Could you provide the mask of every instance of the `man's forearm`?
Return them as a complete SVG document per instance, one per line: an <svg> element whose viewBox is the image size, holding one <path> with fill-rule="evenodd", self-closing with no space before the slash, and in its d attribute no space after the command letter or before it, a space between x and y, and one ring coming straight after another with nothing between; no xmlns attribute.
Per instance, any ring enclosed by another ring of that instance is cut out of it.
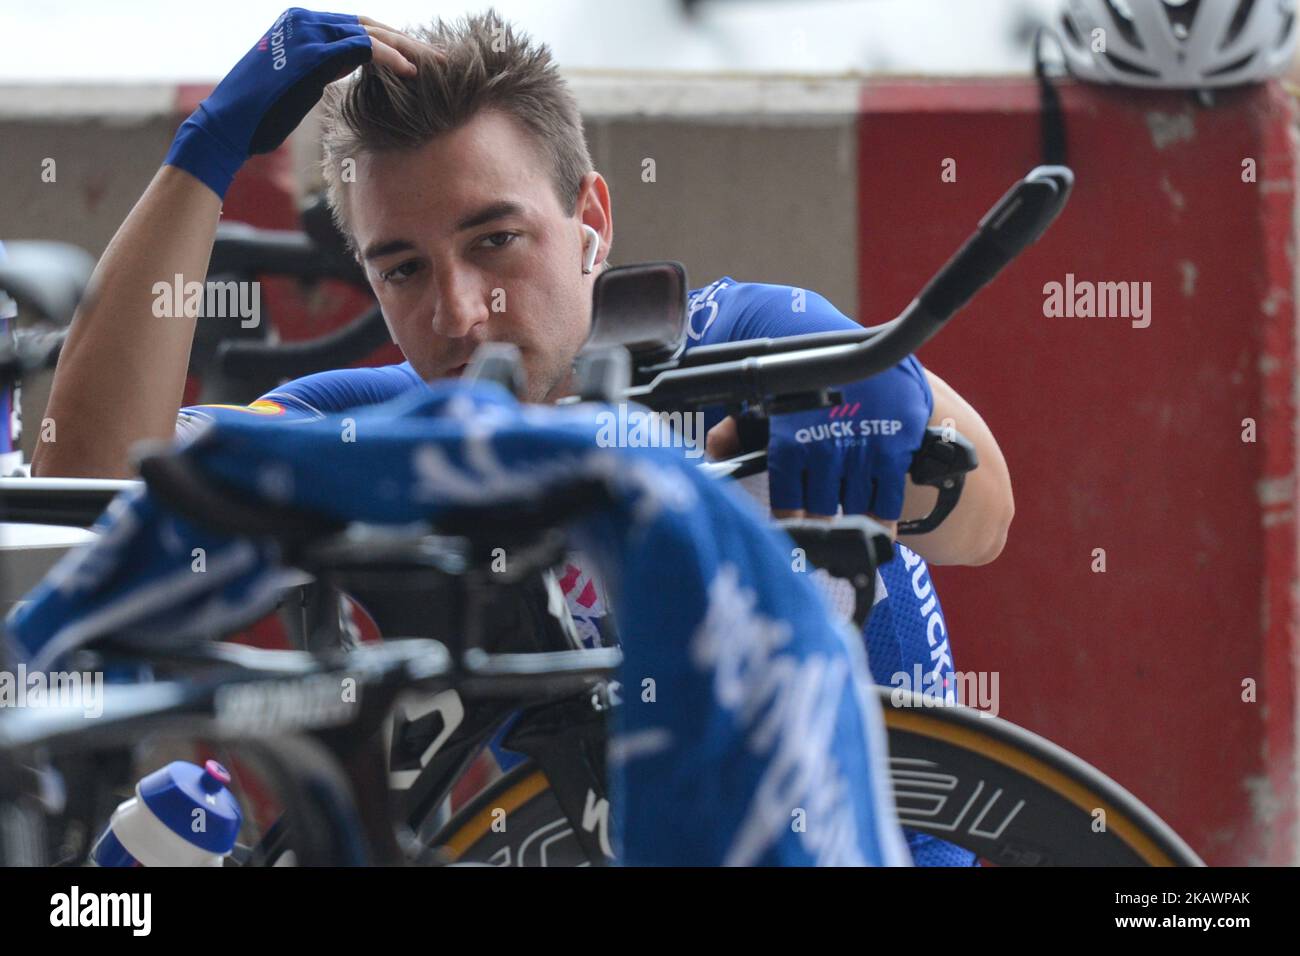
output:
<svg viewBox="0 0 1300 956"><path fill-rule="evenodd" d="M189 174L172 166L162 167L101 256L60 356L45 416L52 428L43 428L33 456L32 473L39 476L129 477L128 452L136 440L171 437L182 396L196 319L185 314L183 297L165 296L159 309L155 285L163 282L173 291L179 274L181 283L204 281L222 203L215 193Z"/></svg>
<svg viewBox="0 0 1300 956"><path fill-rule="evenodd" d="M905 537L902 542L933 564L981 565L990 562L1001 553L1014 512L1014 502L1008 468L995 438L979 414L953 389L927 369L926 373L934 396L934 411L930 423L939 427L949 423L974 444L980 465L967 476L959 504L937 529L925 535ZM919 518L928 513L938 494L933 488L914 486L909 479L903 509L903 519Z"/></svg>

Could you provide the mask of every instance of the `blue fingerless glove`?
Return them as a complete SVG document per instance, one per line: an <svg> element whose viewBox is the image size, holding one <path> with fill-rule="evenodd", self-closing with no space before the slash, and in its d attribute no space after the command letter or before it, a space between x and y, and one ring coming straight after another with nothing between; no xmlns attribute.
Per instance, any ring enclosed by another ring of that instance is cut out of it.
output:
<svg viewBox="0 0 1300 956"><path fill-rule="evenodd" d="M844 403L838 406L776 416L771 419L768 455L770 504L773 509L804 509L809 515L835 515L842 504L844 514L870 514L883 520L896 520L901 514L907 473L914 453L920 448L933 408L933 397L919 362L911 357L883 374L842 388Z"/></svg>
<svg viewBox="0 0 1300 956"><path fill-rule="evenodd" d="M372 59L371 39L355 15L331 14L292 8L282 13L268 33L232 70L181 126L164 163L186 170L223 198L234 176L248 157L276 149L320 99L325 86L346 72Z"/></svg>

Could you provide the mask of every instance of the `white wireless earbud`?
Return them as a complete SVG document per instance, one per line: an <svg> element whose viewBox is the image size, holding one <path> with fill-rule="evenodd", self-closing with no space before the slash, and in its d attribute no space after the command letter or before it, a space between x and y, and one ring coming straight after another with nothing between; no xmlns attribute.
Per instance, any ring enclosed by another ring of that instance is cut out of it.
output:
<svg viewBox="0 0 1300 956"><path fill-rule="evenodd" d="M600 237L598 232L591 226L584 224L581 227L584 234L583 265L582 270L585 275L593 272L596 258L600 244Z"/></svg>

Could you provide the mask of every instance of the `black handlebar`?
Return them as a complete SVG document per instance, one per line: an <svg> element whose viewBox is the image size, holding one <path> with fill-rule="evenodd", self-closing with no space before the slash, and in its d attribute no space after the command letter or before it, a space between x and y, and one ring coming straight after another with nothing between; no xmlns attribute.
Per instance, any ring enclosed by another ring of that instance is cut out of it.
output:
<svg viewBox="0 0 1300 956"><path fill-rule="evenodd" d="M31 372L51 369L55 366L68 332L66 328L45 331L21 330L10 340L0 342L0 385L20 380Z"/></svg>
<svg viewBox="0 0 1300 956"><path fill-rule="evenodd" d="M67 478L0 478L0 522L50 524L90 527L115 497L122 492L138 486L138 482L129 480Z"/></svg>
<svg viewBox="0 0 1300 956"><path fill-rule="evenodd" d="M251 276L261 274L283 275L304 279L338 279L368 291L369 287L364 272L353 258L320 248L307 234L298 231L266 229L236 222L219 223L208 269L209 276L230 275Z"/></svg>
<svg viewBox="0 0 1300 956"><path fill-rule="evenodd" d="M214 360L214 370L217 374L234 379L270 382L299 377L320 371L344 366L392 341L379 306L375 305L360 316L330 334L306 342L278 343L242 340L228 340L218 345Z"/></svg>
<svg viewBox="0 0 1300 956"><path fill-rule="evenodd" d="M70 323L80 300L85 293L95 264L95 259L82 249L66 243L40 240L10 241L5 243L6 257L0 260L0 292L7 292L17 303L21 312L30 311L40 320L62 327Z"/></svg>
<svg viewBox="0 0 1300 956"><path fill-rule="evenodd" d="M786 339L781 350L701 367L679 367L659 373L649 384L629 388L623 397L658 411L743 402L763 403L775 396L804 394L869 378L896 365L930 339L972 297L1024 249L1038 239L1063 208L1074 179L1068 167L1038 167L1013 186L981 220L976 231L897 318L877 328L857 333L863 341L829 345L812 335Z"/></svg>
<svg viewBox="0 0 1300 956"><path fill-rule="evenodd" d="M210 341L194 352L201 361L210 356L210 367L205 369L204 402L239 402L267 391L281 381L347 365L392 341L379 307L375 305L346 325L322 337L305 342L285 343L267 339L263 330L256 336ZM348 252L345 241L333 226L327 210L319 203L303 210L304 232L263 229L240 223L220 224L209 264L209 277L231 275L246 279L259 275L279 275L308 281L328 279L340 280L367 294L371 292L364 270Z"/></svg>

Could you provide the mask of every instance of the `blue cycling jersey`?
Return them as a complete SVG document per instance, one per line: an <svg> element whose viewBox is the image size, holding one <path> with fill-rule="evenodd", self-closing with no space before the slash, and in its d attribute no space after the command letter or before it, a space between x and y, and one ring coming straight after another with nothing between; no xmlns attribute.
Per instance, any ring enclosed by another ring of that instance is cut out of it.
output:
<svg viewBox="0 0 1300 956"><path fill-rule="evenodd" d="M945 687L953 688L953 666L946 623L925 562L907 548L896 544L894 559L882 567L877 585L877 600L863 632L874 681L887 687L896 673L912 675L917 666ZM689 293L686 350L699 346L752 339L851 329L859 326L816 292L781 285L741 282L727 276ZM314 374L283 384L254 403L265 414L275 414L278 409L302 413L330 413L385 401L424 384L408 362L383 367L334 370ZM575 622L588 644L599 643L606 598L598 580L572 564L560 582ZM915 862L919 865L973 865L975 854L923 833L905 830ZM928 408L933 408L933 398L919 361L911 356L897 366L898 387L919 389ZM705 431L713 427L725 414L720 407L705 411ZM497 749L498 758L505 769L520 759ZM182 409L182 420L202 413L199 409Z"/></svg>

